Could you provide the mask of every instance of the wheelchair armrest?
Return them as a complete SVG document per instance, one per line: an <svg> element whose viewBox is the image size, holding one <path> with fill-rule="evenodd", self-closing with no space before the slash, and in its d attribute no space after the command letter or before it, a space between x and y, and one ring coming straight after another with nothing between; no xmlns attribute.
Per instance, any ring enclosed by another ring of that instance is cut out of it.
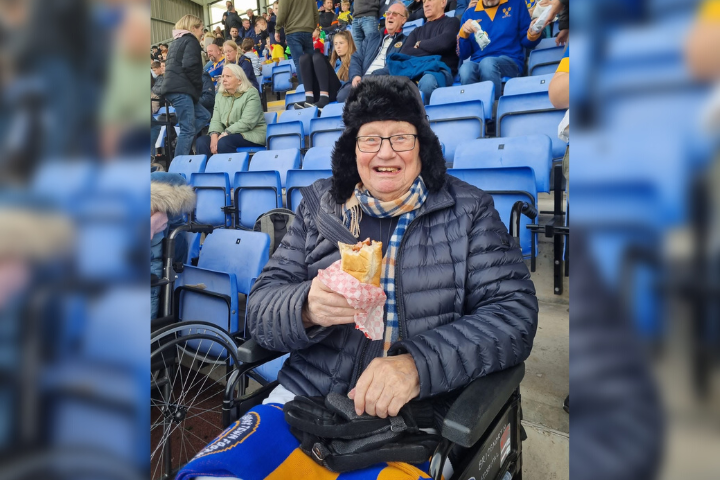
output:
<svg viewBox="0 0 720 480"><path fill-rule="evenodd" d="M524 362L514 367L479 378L469 384L455 401L445 417L441 433L443 437L464 447L470 447L476 443L486 431L491 423L520 384L524 376L525 370Z"/></svg>
<svg viewBox="0 0 720 480"><path fill-rule="evenodd" d="M253 339L248 339L238 347L237 351L238 359L245 364L262 364L286 354L282 352L268 350L262 347Z"/></svg>

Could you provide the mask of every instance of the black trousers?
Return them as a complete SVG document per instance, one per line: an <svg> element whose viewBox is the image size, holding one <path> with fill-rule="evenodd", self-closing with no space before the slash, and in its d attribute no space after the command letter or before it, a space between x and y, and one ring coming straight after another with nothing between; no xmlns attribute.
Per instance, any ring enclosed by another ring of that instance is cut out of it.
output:
<svg viewBox="0 0 720 480"><path fill-rule="evenodd" d="M316 103L320 97L320 91L327 91L331 102L336 101L337 93L341 86L340 80L338 78L327 57L317 51L312 54L306 54L300 57L299 62L299 66L303 83L305 87L306 96L312 95Z"/></svg>

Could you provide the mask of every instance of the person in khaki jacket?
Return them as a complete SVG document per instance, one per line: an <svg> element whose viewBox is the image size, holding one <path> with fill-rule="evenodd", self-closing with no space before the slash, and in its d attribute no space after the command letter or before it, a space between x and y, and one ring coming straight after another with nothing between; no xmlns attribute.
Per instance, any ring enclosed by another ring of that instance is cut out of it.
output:
<svg viewBox="0 0 720 480"><path fill-rule="evenodd" d="M213 114L209 129L209 134L198 138L196 142L198 153L210 156L217 153L235 153L238 147L249 147L264 146L267 128L258 91L252 86L244 72L238 65L228 64L224 67L220 82L219 92L216 96Z"/></svg>
<svg viewBox="0 0 720 480"><path fill-rule="evenodd" d="M319 16L316 0L280 0L278 5L275 29L276 29L275 38L276 42L280 44L281 40L278 30L284 29L285 39L295 65L299 83L302 83L301 75L299 65L299 59L304 54L313 54L313 43L312 34L319 22Z"/></svg>

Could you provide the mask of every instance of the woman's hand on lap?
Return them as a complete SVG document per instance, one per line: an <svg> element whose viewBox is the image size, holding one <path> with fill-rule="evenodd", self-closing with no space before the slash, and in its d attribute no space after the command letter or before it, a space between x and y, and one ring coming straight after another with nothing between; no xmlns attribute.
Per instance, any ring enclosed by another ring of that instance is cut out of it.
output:
<svg viewBox="0 0 720 480"><path fill-rule="evenodd" d="M419 395L420 391L419 375L414 360L409 353L395 356L379 358L375 358L361 375L355 388L349 392L348 397L354 400L356 413L360 416L363 412L382 418L398 415L400 409L411 400Z"/></svg>

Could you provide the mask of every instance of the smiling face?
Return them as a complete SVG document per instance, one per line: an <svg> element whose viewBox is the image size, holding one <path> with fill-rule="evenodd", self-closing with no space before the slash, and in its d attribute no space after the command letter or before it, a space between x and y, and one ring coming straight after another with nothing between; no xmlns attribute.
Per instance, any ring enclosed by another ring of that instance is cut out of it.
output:
<svg viewBox="0 0 720 480"><path fill-rule="evenodd" d="M374 153L361 152L356 143L356 162L359 175L363 184L374 197L382 201L388 201L398 198L407 192L421 171L421 163L419 155L419 141L415 140L415 145L412 150L401 152L394 152L388 140L383 140L379 151ZM366 136L375 135L385 137L403 134L417 134L417 129L411 123L398 121L377 121L364 124L359 130L357 136Z"/></svg>
<svg viewBox="0 0 720 480"><path fill-rule="evenodd" d="M388 34L393 35L399 31L401 31L403 26L407 19L405 16L406 9L400 3L395 3L389 7L386 13L386 18L385 22L387 31L388 29Z"/></svg>

